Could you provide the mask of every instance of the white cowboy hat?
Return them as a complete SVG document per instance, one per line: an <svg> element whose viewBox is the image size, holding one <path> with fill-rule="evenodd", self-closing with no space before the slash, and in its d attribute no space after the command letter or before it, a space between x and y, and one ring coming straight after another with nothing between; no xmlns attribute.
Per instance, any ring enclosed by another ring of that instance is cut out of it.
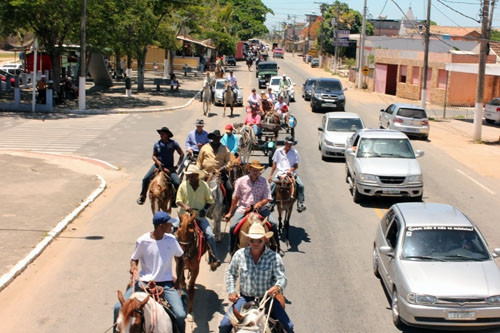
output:
<svg viewBox="0 0 500 333"><path fill-rule="evenodd" d="M199 177L203 177L205 176L205 172L204 171L199 169L196 165L192 164L188 165L188 166L184 172L185 175L198 174Z"/></svg>
<svg viewBox="0 0 500 333"><path fill-rule="evenodd" d="M244 235L249 238L254 239L260 239L264 237L268 239L269 239L273 236L273 232L272 231L266 232L262 224L257 222L256 222L254 223L253 223L249 229L249 230L248 234L243 231L241 231L243 235Z"/></svg>

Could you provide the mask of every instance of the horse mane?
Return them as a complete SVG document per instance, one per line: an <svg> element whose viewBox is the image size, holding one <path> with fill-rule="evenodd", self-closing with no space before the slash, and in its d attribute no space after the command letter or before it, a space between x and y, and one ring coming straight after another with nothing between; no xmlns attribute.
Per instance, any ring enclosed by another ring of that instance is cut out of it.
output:
<svg viewBox="0 0 500 333"><path fill-rule="evenodd" d="M176 232L176 235L180 242L181 241L185 241L187 238L188 228L190 223L194 220L196 216L196 211L191 214L187 212L184 213L184 214L180 216L180 223L179 227Z"/></svg>
<svg viewBox="0 0 500 333"><path fill-rule="evenodd" d="M131 318L134 313L145 305L149 302L149 295L143 292L136 292L131 295L129 299L123 303L120 313L121 316L122 326L127 327ZM135 322L131 324L136 324Z"/></svg>
<svg viewBox="0 0 500 333"><path fill-rule="evenodd" d="M260 327L260 323L263 318L265 313L265 309L261 310L254 306L247 309L246 310L243 306L239 313L241 318L241 321L234 312L234 307L233 312L229 312L228 317L232 325L237 328L245 328L249 329L257 327L261 328Z"/></svg>

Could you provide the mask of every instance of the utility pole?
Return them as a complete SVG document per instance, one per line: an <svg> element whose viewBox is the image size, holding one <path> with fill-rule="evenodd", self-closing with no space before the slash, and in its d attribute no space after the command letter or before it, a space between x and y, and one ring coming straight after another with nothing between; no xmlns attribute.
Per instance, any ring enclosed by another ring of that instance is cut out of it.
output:
<svg viewBox="0 0 500 333"><path fill-rule="evenodd" d="M296 20L297 16L295 15L287 15L289 20L292 20L293 24L292 25L292 46L291 48L292 56L294 56L295 49L296 31L295 33ZM293 17L293 21L292 19Z"/></svg>
<svg viewBox="0 0 500 333"><path fill-rule="evenodd" d="M430 22L431 4L431 0L428 0L427 7L427 15L425 27L426 28L424 42L424 57L423 74L423 78L421 96L421 107L425 109L426 105L427 86L428 58L429 50L430 28Z"/></svg>
<svg viewBox="0 0 500 333"><path fill-rule="evenodd" d="M309 50L309 46L310 40L309 42L310 36L310 31L312 23L312 19L314 15L314 11L312 11L311 14L305 14L305 15L308 19L308 27L307 42L305 46L305 50L306 58L307 60L307 55Z"/></svg>
<svg viewBox="0 0 500 333"><path fill-rule="evenodd" d="M336 18L333 23L335 24L334 31L334 42L335 46L334 57L334 74L337 74L338 60L339 50L338 52L339 44L338 46L339 36L338 28L339 24L339 20L341 12L338 9L336 12Z"/></svg>
<svg viewBox="0 0 500 333"><path fill-rule="evenodd" d="M85 97L86 77L86 0L81 0L81 25L80 58L80 66L79 89L79 97L78 101L79 107L79 111L85 111L86 107L85 103L86 95Z"/></svg>
<svg viewBox="0 0 500 333"><path fill-rule="evenodd" d="M490 34L488 21L489 11L489 4L490 0L483 0L482 21L482 26L479 58L478 71L477 84L475 108L473 132L473 141L481 141L482 120L483 114L484 90L484 85L486 61L487 59L488 45Z"/></svg>
<svg viewBox="0 0 500 333"><path fill-rule="evenodd" d="M364 56L365 41L366 35L366 20L367 4L367 0L364 0L363 10L363 14L362 29L360 36L360 48L359 52L358 69L358 89L362 89L363 87L362 83L363 79L363 74L361 70L363 68Z"/></svg>

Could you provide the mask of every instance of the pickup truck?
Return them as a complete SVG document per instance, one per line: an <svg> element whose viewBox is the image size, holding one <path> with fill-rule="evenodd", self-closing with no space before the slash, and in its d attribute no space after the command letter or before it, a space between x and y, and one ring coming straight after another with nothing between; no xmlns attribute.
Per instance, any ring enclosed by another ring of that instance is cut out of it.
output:
<svg viewBox="0 0 500 333"><path fill-rule="evenodd" d="M401 197L409 197L421 202L423 194L423 181L421 169L416 157L423 156L423 151L417 150L415 153L409 139L404 133L393 130L369 129L363 129L356 132L346 143L345 157L346 165L346 181L350 186L354 202L359 203L366 197L380 196Z"/></svg>

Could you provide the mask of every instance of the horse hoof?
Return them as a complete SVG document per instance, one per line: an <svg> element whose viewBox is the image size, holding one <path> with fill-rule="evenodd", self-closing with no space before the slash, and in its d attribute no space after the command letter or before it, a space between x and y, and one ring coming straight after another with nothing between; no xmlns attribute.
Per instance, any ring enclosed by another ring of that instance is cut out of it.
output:
<svg viewBox="0 0 500 333"><path fill-rule="evenodd" d="M186 318L189 322L193 322L194 320L194 316L191 314L187 314Z"/></svg>

